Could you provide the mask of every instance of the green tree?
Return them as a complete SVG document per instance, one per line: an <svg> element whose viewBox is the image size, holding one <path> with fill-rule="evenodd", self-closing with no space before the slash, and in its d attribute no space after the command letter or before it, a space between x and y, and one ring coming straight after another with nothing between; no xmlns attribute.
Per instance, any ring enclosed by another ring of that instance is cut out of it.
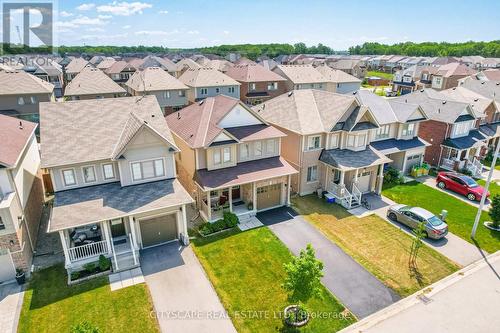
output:
<svg viewBox="0 0 500 333"><path fill-rule="evenodd" d="M293 302L306 302L313 297L321 297L321 278L323 275L323 263L315 257L315 252L311 244L308 244L305 250L301 250L299 256L293 258L291 262L284 264L284 266L287 276L282 286L289 294L289 300Z"/></svg>
<svg viewBox="0 0 500 333"><path fill-rule="evenodd" d="M488 213L492 220L492 223L493 227L498 228L500 227L500 195L494 195L492 199L491 205L490 209Z"/></svg>

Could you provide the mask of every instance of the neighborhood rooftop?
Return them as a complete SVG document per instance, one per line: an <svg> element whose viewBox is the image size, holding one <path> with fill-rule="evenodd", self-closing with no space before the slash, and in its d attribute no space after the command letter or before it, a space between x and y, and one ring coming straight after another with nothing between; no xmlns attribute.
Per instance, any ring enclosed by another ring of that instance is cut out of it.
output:
<svg viewBox="0 0 500 333"><path fill-rule="evenodd" d="M146 68L135 72L126 83L126 85L135 91L141 92L142 91L152 91L175 90L185 90L189 88L180 81L169 74L164 70L158 67L148 67Z"/></svg>
<svg viewBox="0 0 500 333"><path fill-rule="evenodd" d="M116 83L108 76L99 69L90 67L86 67L69 82L65 90L65 96L95 95L110 94L124 94L126 93L125 89L120 86Z"/></svg>
<svg viewBox="0 0 500 333"><path fill-rule="evenodd" d="M184 72L179 78L180 81L187 85L191 87L197 87L220 86L228 86L239 85L241 84L230 77L215 69L209 68L199 68L197 69L189 69Z"/></svg>
<svg viewBox="0 0 500 333"><path fill-rule="evenodd" d="M8 168L15 167L23 151L28 143L28 141L32 136L37 126L37 124L27 121L0 114L0 167L6 167Z"/></svg>
<svg viewBox="0 0 500 333"><path fill-rule="evenodd" d="M1 81L0 95L15 95L20 94L24 95L35 94L43 94L41 93L51 94L54 88L54 85L35 76L27 73L23 71L19 71L0 71L0 83Z"/></svg>

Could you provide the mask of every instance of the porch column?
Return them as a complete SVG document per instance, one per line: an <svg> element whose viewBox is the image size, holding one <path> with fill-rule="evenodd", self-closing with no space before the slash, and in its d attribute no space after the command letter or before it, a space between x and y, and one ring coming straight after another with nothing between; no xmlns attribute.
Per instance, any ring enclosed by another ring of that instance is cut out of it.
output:
<svg viewBox="0 0 500 333"><path fill-rule="evenodd" d="M252 186L254 187L252 188L253 194L253 212L256 212L257 210L257 186L255 182L254 182Z"/></svg>
<svg viewBox="0 0 500 333"><path fill-rule="evenodd" d="M211 209L212 211L211 202L210 191L211 190L207 191L207 208L208 206L207 217L208 221L211 221Z"/></svg>
<svg viewBox="0 0 500 333"><path fill-rule="evenodd" d="M344 185L345 171L343 170L341 170L340 175L339 185Z"/></svg>
<svg viewBox="0 0 500 333"><path fill-rule="evenodd" d="M132 239L134 247L134 249L138 249L138 245L136 232L134 219L133 216L129 216L128 218L129 220L129 224L131 231Z"/></svg>
<svg viewBox="0 0 500 333"><path fill-rule="evenodd" d="M68 268L71 262L70 260L68 246L65 235L64 230L60 230L59 233L65 257L65 266Z"/></svg>
<svg viewBox="0 0 500 333"><path fill-rule="evenodd" d="M380 195L382 191L383 179L383 164L380 164L378 170L378 182L376 192L379 196Z"/></svg>
<svg viewBox="0 0 500 333"><path fill-rule="evenodd" d="M230 212L233 212L232 199L232 186L230 186L228 190L229 207Z"/></svg>
<svg viewBox="0 0 500 333"><path fill-rule="evenodd" d="M407 155L407 151L404 152L403 161L401 173L402 171L403 175L406 174L406 169Z"/></svg>
<svg viewBox="0 0 500 333"><path fill-rule="evenodd" d="M184 227L183 233L184 239L181 240L184 245L188 245L189 243L188 229L187 222L187 205L185 204L181 206L182 213L182 217L183 229Z"/></svg>
<svg viewBox="0 0 500 333"><path fill-rule="evenodd" d="M358 177L359 169L356 169L355 172L354 180L354 184L356 184L357 186L358 182Z"/></svg>
<svg viewBox="0 0 500 333"><path fill-rule="evenodd" d="M111 234L109 229L109 225L108 221L104 221L100 223L103 231L104 231L105 239L107 243L108 253L111 254L113 254L112 253Z"/></svg>
<svg viewBox="0 0 500 333"><path fill-rule="evenodd" d="M286 205L289 206L291 205L291 201L290 197L291 191L291 175L288 175L287 186L287 201Z"/></svg>

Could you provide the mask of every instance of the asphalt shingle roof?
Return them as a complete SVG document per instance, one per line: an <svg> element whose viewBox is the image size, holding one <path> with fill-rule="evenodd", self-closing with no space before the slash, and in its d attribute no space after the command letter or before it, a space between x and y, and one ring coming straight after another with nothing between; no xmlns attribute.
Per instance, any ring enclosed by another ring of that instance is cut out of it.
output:
<svg viewBox="0 0 500 333"><path fill-rule="evenodd" d="M463 149L467 149L472 147L478 143L478 141L486 140L487 138L480 131L476 130L471 130L467 136L456 138L449 138L444 141L443 141L442 145L445 146L454 148L462 150Z"/></svg>
<svg viewBox="0 0 500 333"><path fill-rule="evenodd" d="M157 67L148 67L146 68L135 72L129 79L126 83L126 85L135 91L139 92L148 91L155 91L178 90L185 90L189 89L187 86L161 68Z"/></svg>
<svg viewBox="0 0 500 333"><path fill-rule="evenodd" d="M430 144L423 140L415 136L413 139L407 140L390 139L378 141L371 142L370 145L377 150L385 155L400 152L417 148L424 147L430 145Z"/></svg>
<svg viewBox="0 0 500 333"><path fill-rule="evenodd" d="M52 94L54 87L54 85L43 80L33 75L27 73L23 71L0 71L0 95L12 95L35 94Z"/></svg>
<svg viewBox="0 0 500 333"><path fill-rule="evenodd" d="M4 115L0 115L0 165L7 167L15 167L16 163L23 152L29 139L31 138L38 124Z"/></svg>
<svg viewBox="0 0 500 333"><path fill-rule="evenodd" d="M85 68L72 79L65 88L64 96L96 95L107 94L124 94L126 93L125 89L120 86L104 73L100 69L87 67Z"/></svg>
<svg viewBox="0 0 500 333"><path fill-rule="evenodd" d="M338 149L322 150L319 160L338 169L345 170L357 169L391 162L391 160L375 149L369 146L365 150L359 151L354 151L347 149Z"/></svg>

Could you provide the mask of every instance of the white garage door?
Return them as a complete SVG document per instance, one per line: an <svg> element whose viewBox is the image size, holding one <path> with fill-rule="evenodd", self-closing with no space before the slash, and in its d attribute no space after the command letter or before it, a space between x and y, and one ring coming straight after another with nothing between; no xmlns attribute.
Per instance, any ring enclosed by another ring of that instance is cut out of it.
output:
<svg viewBox="0 0 500 333"><path fill-rule="evenodd" d="M15 279L15 269L12 262L10 255L7 250L0 250L0 282L10 281L11 280Z"/></svg>
<svg viewBox="0 0 500 333"><path fill-rule="evenodd" d="M415 154L413 155L407 156L406 161L406 166L405 166L407 175L409 173L410 173L413 166L419 164L422 158L422 154Z"/></svg>
<svg viewBox="0 0 500 333"><path fill-rule="evenodd" d="M371 172L369 171L365 171L367 172L360 172L358 175L358 189L363 193L369 192L370 190L370 186Z"/></svg>

